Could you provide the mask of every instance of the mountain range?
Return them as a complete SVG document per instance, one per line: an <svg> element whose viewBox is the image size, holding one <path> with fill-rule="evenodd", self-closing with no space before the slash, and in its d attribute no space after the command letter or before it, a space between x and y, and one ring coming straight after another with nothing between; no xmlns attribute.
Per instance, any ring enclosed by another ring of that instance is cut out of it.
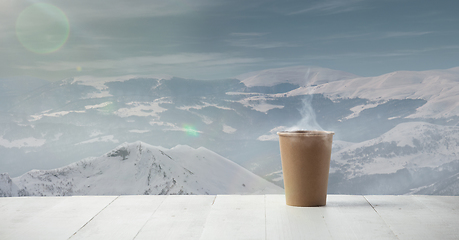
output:
<svg viewBox="0 0 459 240"><path fill-rule="evenodd" d="M329 188L329 193L364 194L431 194L458 195L459 160L457 155L459 122L459 68L424 71L400 71L373 77L362 77L341 71L317 67L297 66L252 72L230 79L205 81L162 76L124 76L108 78L76 77L52 83L31 78L0 79L2 96L0 107L2 123L0 127L0 172L9 173L0 177L14 179L33 169L51 169L61 167L91 156L101 156L123 142L143 142L169 149L179 145L188 145L192 149L206 148L281 186L282 178L277 131L294 128L331 130L335 132Z"/></svg>
<svg viewBox="0 0 459 240"><path fill-rule="evenodd" d="M95 158L87 158L64 167L50 170L34 170L12 179L6 174L0 175L0 196L60 196L83 195L154 195L177 194L185 195L194 194L253 194L282 193L284 189L267 181L236 164L203 147L196 149L183 145L179 145L171 149L152 146L142 142L124 143L102 156Z"/></svg>

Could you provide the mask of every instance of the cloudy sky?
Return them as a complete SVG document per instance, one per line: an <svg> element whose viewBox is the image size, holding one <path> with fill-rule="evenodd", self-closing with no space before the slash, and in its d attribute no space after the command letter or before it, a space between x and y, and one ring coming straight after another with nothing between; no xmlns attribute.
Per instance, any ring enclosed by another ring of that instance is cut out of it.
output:
<svg viewBox="0 0 459 240"><path fill-rule="evenodd" d="M19 76L29 76L53 81L76 76L160 75L165 74L186 78L203 79L216 79L233 77L243 73L270 68L301 65L312 65L345 71L364 76L374 76L398 70L414 70L445 69L459 66L459 0L329 0L312 1L296 0L133 0L57 0L51 1L15 0L0 0L0 78Z"/></svg>

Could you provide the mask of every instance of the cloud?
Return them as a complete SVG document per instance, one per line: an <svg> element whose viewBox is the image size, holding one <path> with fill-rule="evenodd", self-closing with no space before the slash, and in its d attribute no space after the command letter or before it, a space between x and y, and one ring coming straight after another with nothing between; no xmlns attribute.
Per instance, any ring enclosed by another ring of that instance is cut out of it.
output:
<svg viewBox="0 0 459 240"><path fill-rule="evenodd" d="M335 34L323 37L320 37L317 39L322 40L340 40L349 39L356 40L354 39L360 40L358 39L367 40L375 37L374 34L370 33L343 33L341 34Z"/></svg>
<svg viewBox="0 0 459 240"><path fill-rule="evenodd" d="M100 77L109 77L130 75L141 76L151 76L166 75L190 79L209 80L231 78L246 71L245 69L255 66L264 66L269 61L263 58L251 57L246 57L233 53L229 54L219 53L180 53L157 56L151 56L131 57L116 59L104 59L88 61L64 61L34 62L34 64L17 66L17 71L38 73L48 76L63 76L55 79L55 80L73 77L85 76Z"/></svg>
<svg viewBox="0 0 459 240"><path fill-rule="evenodd" d="M258 32L241 32L239 33L232 33L229 35L235 38L226 40L229 45L237 47L255 48L262 49L279 48L286 47L297 47L298 45L287 42L271 41L267 40L262 37L270 33Z"/></svg>
<svg viewBox="0 0 459 240"><path fill-rule="evenodd" d="M67 15L75 19L88 20L102 19L139 18L145 17L174 16L205 10L222 4L217 1L207 0L155 0L139 0L133 1L117 0L103 1L83 0L73 1L51 0L0 0L0 20L10 19L15 20L18 14L28 6L35 3L44 2L51 4L61 9Z"/></svg>
<svg viewBox="0 0 459 240"><path fill-rule="evenodd" d="M68 18L71 26L71 33L70 37L79 41L87 35L86 41L93 43L97 41L108 40L102 38L114 38L113 33L117 35L116 29L122 30L113 20L125 21L131 18L137 18L139 26L143 24L142 18L151 17L178 16L207 10L218 4L210 0L169 0L165 1L161 0L141 0L131 1L117 0L103 1L83 0L73 1L51 0L44 1L30 0L0 0L0 42L2 42L0 49L11 48L17 41L15 26L18 17L22 11L32 4L40 2L45 2L55 6L62 10ZM104 30L96 27L94 30L93 26L105 26ZM129 36L130 41L137 36ZM121 36L115 36L118 41Z"/></svg>
<svg viewBox="0 0 459 240"><path fill-rule="evenodd" d="M233 32L235 33L231 33L230 36L241 37L258 37L263 36L269 33L259 32Z"/></svg>
<svg viewBox="0 0 459 240"><path fill-rule="evenodd" d="M298 45L286 42L261 42L251 39L234 39L232 40L226 40L231 46L240 47L252 48L267 49L273 48L292 47L297 47Z"/></svg>
<svg viewBox="0 0 459 240"><path fill-rule="evenodd" d="M407 32L388 32L383 34L382 37L385 38L403 37L415 37L425 35L433 33L429 31L417 32L409 31Z"/></svg>
<svg viewBox="0 0 459 240"><path fill-rule="evenodd" d="M459 50L459 45L448 45L450 46L434 47L429 48L411 49L406 49L390 51L380 52L353 52L338 54L314 55L309 55L305 57L305 59L312 60L333 60L352 59L373 58L388 57L392 57L411 56L429 52L441 51L446 50Z"/></svg>
<svg viewBox="0 0 459 240"><path fill-rule="evenodd" d="M169 0L165 1L161 0L138 0L134 2L121 0L101 1L86 0L72 1L68 1L64 3L56 0L56 5L62 5L63 9L73 12L76 15L92 18L102 18L106 19L113 18L134 18L147 17L170 16L174 16L203 10L219 4L209 0L195 0L191 1L187 0Z"/></svg>
<svg viewBox="0 0 459 240"><path fill-rule="evenodd" d="M119 59L105 59L89 61L76 62L67 61L45 62L40 62L32 66L19 66L20 69L48 71L65 71L74 70L79 67L86 72L90 71L105 70L110 70L114 72L121 71L129 73L133 73L153 71L184 71L187 69L201 69L205 68L210 70L214 67L230 67L236 65L241 65L259 63L265 60L261 58L252 58L240 57L227 54L217 53L181 53L177 54L173 54L157 56L145 56L131 57Z"/></svg>
<svg viewBox="0 0 459 240"><path fill-rule="evenodd" d="M392 38L411 37L416 37L426 35L434 33L430 31L418 31L420 32L412 31L407 31L405 32L399 31L397 32L378 32L368 33L370 32L362 33L350 33L336 34L324 37L318 38L320 40L375 40Z"/></svg>
<svg viewBox="0 0 459 240"><path fill-rule="evenodd" d="M293 15L309 13L335 14L344 12L348 12L358 10L364 8L360 5L357 4L364 1L362 0L326 0L324 1L320 1L306 8L294 11L289 13L288 15Z"/></svg>

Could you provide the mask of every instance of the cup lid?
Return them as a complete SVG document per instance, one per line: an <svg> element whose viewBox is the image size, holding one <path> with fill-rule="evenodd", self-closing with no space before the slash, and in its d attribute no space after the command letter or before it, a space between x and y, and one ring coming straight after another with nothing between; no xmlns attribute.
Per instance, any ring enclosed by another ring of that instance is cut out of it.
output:
<svg viewBox="0 0 459 240"><path fill-rule="evenodd" d="M333 135L334 133L333 131L329 131L311 130L294 130L292 131L284 131L278 132L276 133L280 136L291 136L295 135L296 136L300 135L309 136Z"/></svg>

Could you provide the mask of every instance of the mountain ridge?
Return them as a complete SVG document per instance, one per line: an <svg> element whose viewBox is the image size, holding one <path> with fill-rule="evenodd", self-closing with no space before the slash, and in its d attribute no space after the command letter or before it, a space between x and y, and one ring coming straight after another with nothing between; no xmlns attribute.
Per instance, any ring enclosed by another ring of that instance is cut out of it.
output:
<svg viewBox="0 0 459 240"><path fill-rule="evenodd" d="M292 67L276 68L247 73L234 77L244 83L247 87L260 86L266 86L271 87L279 84L286 83L297 85L301 87L323 84L327 82L339 81L342 80L355 78L359 76L342 71L319 67L311 66L294 66Z"/></svg>
<svg viewBox="0 0 459 240"><path fill-rule="evenodd" d="M133 143L124 143L100 157L87 158L60 168L48 170L33 170L15 178L11 178L5 173L0 176L0 196L57 196L80 195L127 195L132 194L136 195L193 194L244 194L267 193L282 193L281 188L259 177L231 161L203 147L196 149L183 145L179 145L171 149L152 146L140 141Z"/></svg>

